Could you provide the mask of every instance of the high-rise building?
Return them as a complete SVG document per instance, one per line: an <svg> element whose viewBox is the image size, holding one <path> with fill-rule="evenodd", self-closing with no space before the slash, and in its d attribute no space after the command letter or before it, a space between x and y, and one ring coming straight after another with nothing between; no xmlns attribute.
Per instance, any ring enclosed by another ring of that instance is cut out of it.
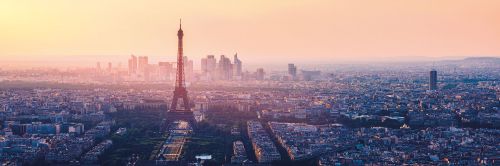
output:
<svg viewBox="0 0 500 166"><path fill-rule="evenodd" d="M158 64L159 72L158 70L159 78L162 81L166 81L170 80L170 76L173 71L173 67L171 63L167 62L159 62Z"/></svg>
<svg viewBox="0 0 500 166"><path fill-rule="evenodd" d="M318 79L321 75L321 71L317 70L301 70L301 74L303 78L302 79L306 81L312 81Z"/></svg>
<svg viewBox="0 0 500 166"><path fill-rule="evenodd" d="M229 58L227 58L223 55L221 55L218 66L219 79L222 80L228 80L232 79L232 64Z"/></svg>
<svg viewBox="0 0 500 166"><path fill-rule="evenodd" d="M138 61L136 56L132 55L131 54L131 58L128 61L128 66L129 74L135 74L137 71Z"/></svg>
<svg viewBox="0 0 500 166"><path fill-rule="evenodd" d="M255 76L257 80L264 80L265 76L265 73L263 68L258 68L256 72Z"/></svg>
<svg viewBox="0 0 500 166"><path fill-rule="evenodd" d="M194 71L194 64L192 60L189 60L187 56L184 56L183 59L184 69L186 80L190 81L192 79Z"/></svg>
<svg viewBox="0 0 500 166"><path fill-rule="evenodd" d="M206 58L202 58L201 61L202 79L207 80L213 80L215 77L216 73L217 63L215 58L214 55L207 55L207 57Z"/></svg>
<svg viewBox="0 0 500 166"><path fill-rule="evenodd" d="M233 72L235 76L240 77L241 77L242 73L242 61L238 59L237 52L234 56L234 66L233 68L234 72Z"/></svg>
<svg viewBox="0 0 500 166"><path fill-rule="evenodd" d="M431 70L430 72L429 85L429 89L432 90L437 90L437 71L435 70Z"/></svg>
<svg viewBox="0 0 500 166"><path fill-rule="evenodd" d="M297 67L293 64L288 64L288 74L293 78L295 78L297 73Z"/></svg>
<svg viewBox="0 0 500 166"><path fill-rule="evenodd" d="M215 72L217 65L216 59L214 55L208 55L207 58L207 72L211 73Z"/></svg>
<svg viewBox="0 0 500 166"><path fill-rule="evenodd" d="M138 59L138 72L142 77L143 75L144 81L149 81L150 79L150 72L149 68L148 56L139 56Z"/></svg>
<svg viewBox="0 0 500 166"><path fill-rule="evenodd" d="M201 69L203 75L204 73L204 75L208 72L207 67L207 58L202 58L201 61Z"/></svg>
<svg viewBox="0 0 500 166"><path fill-rule="evenodd" d="M139 56L138 59L138 70L141 74L145 72L147 70L149 63L148 65L149 61L148 63L148 57L146 56Z"/></svg>

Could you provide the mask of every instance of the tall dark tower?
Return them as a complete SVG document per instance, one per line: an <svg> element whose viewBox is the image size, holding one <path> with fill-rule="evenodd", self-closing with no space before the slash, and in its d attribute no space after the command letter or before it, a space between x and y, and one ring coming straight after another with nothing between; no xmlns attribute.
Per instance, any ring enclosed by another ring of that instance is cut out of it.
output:
<svg viewBox="0 0 500 166"><path fill-rule="evenodd" d="M437 72L436 70L432 70L430 71L429 84L429 89L432 90L437 90Z"/></svg>
<svg viewBox="0 0 500 166"><path fill-rule="evenodd" d="M172 102L170 109L170 111L190 111L189 101L185 84L184 66L183 53L183 36L184 36L181 25L181 21L180 24L180 29L179 29L177 34L178 38L178 46L177 65L177 69L175 87ZM177 103L179 98L182 98L183 102L183 105L184 109L178 109L177 107Z"/></svg>

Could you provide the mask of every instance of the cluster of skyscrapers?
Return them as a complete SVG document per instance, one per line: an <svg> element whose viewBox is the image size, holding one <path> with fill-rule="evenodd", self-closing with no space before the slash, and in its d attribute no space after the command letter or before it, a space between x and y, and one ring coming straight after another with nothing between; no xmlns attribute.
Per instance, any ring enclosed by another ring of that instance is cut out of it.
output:
<svg viewBox="0 0 500 166"><path fill-rule="evenodd" d="M201 59L201 72L194 72L194 63L185 56L183 57L184 71L186 76L186 80L190 81L197 80L205 81L228 80L242 80L243 76L242 61L239 59L237 54L235 54L233 60L223 55L221 55L218 61L214 55L208 55L204 58ZM158 62L158 64L150 64L148 56L138 56L132 55L128 60L128 75L131 81L173 81L175 77L175 72L176 68L175 66L176 62ZM261 69L261 76L263 80L263 69Z"/></svg>
<svg viewBox="0 0 500 166"><path fill-rule="evenodd" d="M229 57L228 59L225 55L221 55L218 64L214 55L209 55L205 58L201 58L201 80L241 80L242 78L242 61L238 58L237 54L235 54L232 63Z"/></svg>
<svg viewBox="0 0 500 166"><path fill-rule="evenodd" d="M110 63L109 61L107 67L105 71L108 72L112 72L113 68L111 61ZM101 68L101 63L99 62L98 61L96 66L97 72L102 72L103 70L102 66ZM117 66L119 67L122 65L120 64Z"/></svg>
<svg viewBox="0 0 500 166"><path fill-rule="evenodd" d="M132 55L128 61L128 75L131 80L140 81L169 81L175 79L175 67L174 69L175 62L158 62L158 64L150 64L148 56L138 56ZM193 74L193 61L188 59L187 57L184 57L185 70L186 74L186 78L190 79Z"/></svg>
<svg viewBox="0 0 500 166"><path fill-rule="evenodd" d="M131 57L128 61L129 70L129 74L138 74L140 73L145 75L148 74L149 70L149 65L148 61L149 61L147 56L142 56L136 57L138 56L131 55Z"/></svg>

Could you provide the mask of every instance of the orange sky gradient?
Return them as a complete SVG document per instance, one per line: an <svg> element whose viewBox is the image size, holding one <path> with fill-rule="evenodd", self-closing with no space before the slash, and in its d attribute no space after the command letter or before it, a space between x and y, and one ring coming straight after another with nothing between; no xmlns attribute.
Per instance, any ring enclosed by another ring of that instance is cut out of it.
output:
<svg viewBox="0 0 500 166"><path fill-rule="evenodd" d="M4 67L37 66L93 66L97 61L117 63L121 62L123 67L130 54L149 56L152 63L160 61L174 61L176 56L178 19L182 17L185 36L185 54L199 65L199 59L209 54L232 56L236 51L244 63L254 65L275 63L282 65L289 63L339 63L381 61L416 60L423 57L428 57L437 59L476 56L500 56L500 0L494 0L178 0L129 0L0 0L0 64Z"/></svg>

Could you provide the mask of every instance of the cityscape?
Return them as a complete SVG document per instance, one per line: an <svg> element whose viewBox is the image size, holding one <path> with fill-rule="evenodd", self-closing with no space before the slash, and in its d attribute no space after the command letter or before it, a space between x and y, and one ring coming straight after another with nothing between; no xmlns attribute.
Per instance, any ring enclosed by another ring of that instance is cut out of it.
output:
<svg viewBox="0 0 500 166"><path fill-rule="evenodd" d="M14 62L8 51L0 51L0 58L9 64L0 66L0 163L5 166L58 165L92 166L96 165L151 166L159 165L200 166L237 165L318 166L406 165L500 165L500 51L486 51L489 55L475 55L446 58L439 57L397 61L381 60L351 62L331 63L325 56L324 62L313 63L304 59L322 58L317 55L304 55L300 58L280 57L278 62L259 57L246 51L218 51L195 55L191 54L198 48L191 41L200 39L188 19L173 18L168 25L175 27L175 31L168 31L168 38L161 37L158 41L172 44L169 54L160 56L140 52L106 58L93 58L87 63L67 62L66 67L56 66L57 56L49 56L37 66L22 67ZM499 43L488 45L496 49L500 48ZM20 62L31 62L30 55ZM351 55L365 60L370 58ZM331 2L320 2L325 5ZM459 2L465 4L475 2Z"/></svg>

